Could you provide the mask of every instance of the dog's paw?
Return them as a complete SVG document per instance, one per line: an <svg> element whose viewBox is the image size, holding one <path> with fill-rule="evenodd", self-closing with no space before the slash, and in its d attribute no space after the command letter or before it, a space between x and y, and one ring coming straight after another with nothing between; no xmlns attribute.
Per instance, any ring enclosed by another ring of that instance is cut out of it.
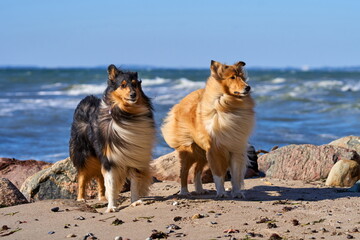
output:
<svg viewBox="0 0 360 240"><path fill-rule="evenodd" d="M228 197L226 193L227 192L219 192L216 194L216 198L224 198Z"/></svg>
<svg viewBox="0 0 360 240"><path fill-rule="evenodd" d="M178 195L181 196L190 196L191 195L189 191L187 189L183 188L182 188L179 193Z"/></svg>
<svg viewBox="0 0 360 240"><path fill-rule="evenodd" d="M143 204L143 202L141 199L133 202L132 202L130 206L134 207L139 206Z"/></svg>
<svg viewBox="0 0 360 240"><path fill-rule="evenodd" d="M116 212L117 210L118 209L114 206L112 207L108 207L106 211L104 212L107 213Z"/></svg>
<svg viewBox="0 0 360 240"><path fill-rule="evenodd" d="M97 199L102 202L106 202L107 200L105 196L101 196Z"/></svg>
<svg viewBox="0 0 360 240"><path fill-rule="evenodd" d="M204 195L209 193L209 191L205 189L200 189L202 190L197 190L191 194L195 195Z"/></svg>
<svg viewBox="0 0 360 240"><path fill-rule="evenodd" d="M245 195L243 191L232 191L231 194L233 198L244 199L245 199Z"/></svg>
<svg viewBox="0 0 360 240"><path fill-rule="evenodd" d="M77 201L80 202L85 202L87 201L83 198L78 198Z"/></svg>

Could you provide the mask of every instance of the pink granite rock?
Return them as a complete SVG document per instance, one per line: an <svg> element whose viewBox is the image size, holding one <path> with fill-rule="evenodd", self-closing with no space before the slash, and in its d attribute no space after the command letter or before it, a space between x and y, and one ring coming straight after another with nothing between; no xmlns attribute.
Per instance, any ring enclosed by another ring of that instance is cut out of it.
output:
<svg viewBox="0 0 360 240"><path fill-rule="evenodd" d="M258 160L259 170L265 173L269 177L282 179L301 180L308 180L312 181L315 180L326 179L331 169L336 162L341 159L345 159L354 160L360 163L360 157L355 151L339 147L328 145L317 146L308 144L302 145L289 145L260 156Z"/></svg>

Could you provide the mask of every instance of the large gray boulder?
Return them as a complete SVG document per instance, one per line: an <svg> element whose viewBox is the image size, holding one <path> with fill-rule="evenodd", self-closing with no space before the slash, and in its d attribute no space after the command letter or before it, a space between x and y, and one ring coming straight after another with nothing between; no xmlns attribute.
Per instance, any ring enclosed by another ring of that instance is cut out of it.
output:
<svg viewBox="0 0 360 240"><path fill-rule="evenodd" d="M18 189L9 179L5 178L0 178L0 208L5 207L12 206L20 204L28 203L27 199L24 196Z"/></svg>
<svg viewBox="0 0 360 240"><path fill-rule="evenodd" d="M355 151L340 147L329 145L316 146L308 144L302 145L289 145L275 150L259 157L258 162L259 166L259 170L265 173L267 177L271 177L280 179L299 180L307 180L311 181L323 179L326 179L331 169L336 162L341 159L355 160L360 163L360 157Z"/></svg>
<svg viewBox="0 0 360 240"><path fill-rule="evenodd" d="M57 162L50 167L46 169L40 171L25 180L25 181L22 185L20 190L29 201L32 201L48 199L76 199L77 193L77 172L69 157L65 159ZM96 184L93 183L88 189L87 194L90 198L93 198L97 195Z"/></svg>

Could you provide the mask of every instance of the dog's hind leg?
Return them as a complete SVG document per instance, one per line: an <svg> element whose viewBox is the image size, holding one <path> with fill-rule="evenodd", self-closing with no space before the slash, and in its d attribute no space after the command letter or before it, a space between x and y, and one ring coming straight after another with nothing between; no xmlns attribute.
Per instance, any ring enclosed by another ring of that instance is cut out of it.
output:
<svg viewBox="0 0 360 240"><path fill-rule="evenodd" d="M244 178L245 176L248 159L246 153L233 153L230 160L230 169L232 188L232 197L237 198L245 198L245 196L242 190L240 190L244 188Z"/></svg>
<svg viewBox="0 0 360 240"><path fill-rule="evenodd" d="M181 166L180 171L181 187L179 195L185 195L185 196L190 194L188 190L188 177L189 171L194 162L195 162L193 150L192 146L182 146L176 149L179 155Z"/></svg>
<svg viewBox="0 0 360 240"><path fill-rule="evenodd" d="M108 170L102 169L102 171L104 178L105 185L106 189L105 194L108 201L108 206L106 212L115 212L116 210L116 202L118 195L120 192L121 188L124 184L126 179L125 174L125 172L120 170L115 167L113 167Z"/></svg>
<svg viewBox="0 0 360 240"><path fill-rule="evenodd" d="M195 192L198 194L204 194L208 192L202 187L202 174L204 166L207 164L206 155L205 151L199 147L197 146L193 146L194 156L196 160L194 172L194 180Z"/></svg>
<svg viewBox="0 0 360 240"><path fill-rule="evenodd" d="M98 185L98 197L99 201L106 201L105 192L104 178L102 174L101 174L96 177Z"/></svg>
<svg viewBox="0 0 360 240"><path fill-rule="evenodd" d="M77 201L85 201L85 195L86 185L89 180L89 176L87 174L86 170L80 169L78 171L78 190Z"/></svg>

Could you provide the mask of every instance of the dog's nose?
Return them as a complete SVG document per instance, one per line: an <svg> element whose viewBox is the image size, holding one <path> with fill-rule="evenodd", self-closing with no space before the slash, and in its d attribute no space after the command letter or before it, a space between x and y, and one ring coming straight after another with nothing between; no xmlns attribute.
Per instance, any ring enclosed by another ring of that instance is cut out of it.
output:
<svg viewBox="0 0 360 240"><path fill-rule="evenodd" d="M248 92L252 89L251 88L249 85L245 87L245 91Z"/></svg>
<svg viewBox="0 0 360 240"><path fill-rule="evenodd" d="M130 96L132 99L136 98L136 92L134 92L130 94Z"/></svg>

